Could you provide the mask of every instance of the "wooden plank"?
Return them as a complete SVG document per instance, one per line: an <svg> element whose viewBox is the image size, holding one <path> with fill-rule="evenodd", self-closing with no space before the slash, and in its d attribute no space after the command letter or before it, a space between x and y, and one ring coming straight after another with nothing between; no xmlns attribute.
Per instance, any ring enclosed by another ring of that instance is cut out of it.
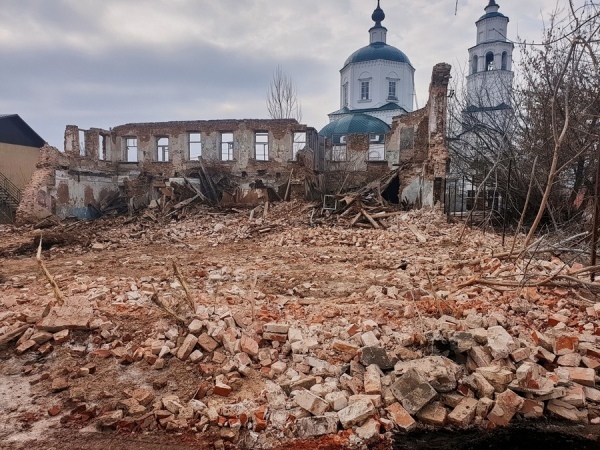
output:
<svg viewBox="0 0 600 450"><path fill-rule="evenodd" d="M361 213L366 217L373 226L376 229L380 229L382 228L380 224L374 219L363 209L361 209Z"/></svg>
<svg viewBox="0 0 600 450"><path fill-rule="evenodd" d="M414 226L403 221L401 222L416 236L417 240L421 243L425 243L427 242L427 238L417 230Z"/></svg>

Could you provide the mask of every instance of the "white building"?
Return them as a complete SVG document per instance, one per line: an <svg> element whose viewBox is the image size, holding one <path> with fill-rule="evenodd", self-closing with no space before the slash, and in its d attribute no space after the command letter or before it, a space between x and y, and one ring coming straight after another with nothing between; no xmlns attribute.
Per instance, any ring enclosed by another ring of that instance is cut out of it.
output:
<svg viewBox="0 0 600 450"><path fill-rule="evenodd" d="M387 44L387 29L382 25L385 15L378 2L377 7L371 16L375 24L369 31L370 41L368 45L352 53L346 60L340 72L340 109L329 114L330 123L318 133L333 140L336 145L346 134L372 134L382 145L385 132L389 131L393 117L413 111L414 85L414 74L415 70L406 54L397 48Z"/></svg>
<svg viewBox="0 0 600 450"><path fill-rule="evenodd" d="M499 12L499 6L494 0L490 0L485 10L485 14L476 22L477 32L476 45L469 49L470 70L467 79L467 91L468 105L467 110L486 109L494 109L501 110L510 108L514 74L512 70L512 56L514 44L507 39L508 26L509 18Z"/></svg>

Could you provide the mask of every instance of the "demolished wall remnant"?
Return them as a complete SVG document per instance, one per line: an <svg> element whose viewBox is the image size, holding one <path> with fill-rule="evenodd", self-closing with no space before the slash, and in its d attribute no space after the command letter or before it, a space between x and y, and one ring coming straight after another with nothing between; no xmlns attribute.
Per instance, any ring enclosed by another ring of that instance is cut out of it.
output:
<svg viewBox="0 0 600 450"><path fill-rule="evenodd" d="M232 188L227 200L238 197L234 185L246 192L262 185L283 197L295 171L296 176L321 166L324 144L320 145L316 130L293 120L251 120L247 119L148 123L134 123L118 126L109 130L94 128L83 130L74 125L66 126L63 153L50 146L45 147L37 165L38 169L28 187L18 218L19 222L35 221L52 214L59 217L94 218L100 214L103 201L122 194L134 209L164 195L160 189L168 185L169 179L182 179L186 177L205 180L213 191L214 185L225 178L229 180L226 184ZM143 193L131 188L139 177L144 177ZM215 201L216 192L212 192L208 197ZM257 201L264 201L269 197L257 197Z"/></svg>
<svg viewBox="0 0 600 450"><path fill-rule="evenodd" d="M447 95L451 66L445 63L438 63L433 69L427 105L423 108L411 113L395 117L392 124L392 128L386 138L386 155L389 161L394 160L401 165L402 169L400 173L400 198L410 203L423 206L434 206L436 202L443 202L443 180L445 179L448 162L448 150L446 141L447 119Z"/></svg>

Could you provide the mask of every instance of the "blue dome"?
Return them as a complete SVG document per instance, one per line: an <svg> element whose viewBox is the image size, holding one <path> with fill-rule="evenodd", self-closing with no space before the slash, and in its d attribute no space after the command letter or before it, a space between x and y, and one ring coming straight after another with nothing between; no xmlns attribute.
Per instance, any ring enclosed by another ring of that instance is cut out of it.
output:
<svg viewBox="0 0 600 450"><path fill-rule="evenodd" d="M351 63L379 60L384 60L405 63L411 64L407 56L401 51L395 47L386 44L381 42L376 42L360 49L355 52L348 58L344 64L344 67Z"/></svg>
<svg viewBox="0 0 600 450"><path fill-rule="evenodd" d="M331 138L335 135L362 134L385 134L391 129L385 122L375 117L362 113L346 115L345 117L332 121L319 131L319 135Z"/></svg>

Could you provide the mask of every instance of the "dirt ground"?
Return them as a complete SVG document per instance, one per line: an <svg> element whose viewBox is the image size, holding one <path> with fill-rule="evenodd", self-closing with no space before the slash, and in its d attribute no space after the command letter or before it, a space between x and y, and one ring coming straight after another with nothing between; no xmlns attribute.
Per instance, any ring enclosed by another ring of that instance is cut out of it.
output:
<svg viewBox="0 0 600 450"><path fill-rule="evenodd" d="M305 203L275 204L267 218L249 220L246 211L208 211L177 222L119 218L88 223L66 223L41 233L48 236L42 257L65 297L90 303L96 318L109 325L110 340L97 331L72 331L69 342L44 355L32 351L17 355L14 344L0 346L0 448L97 449L213 448L214 441L229 439L218 433L145 431L129 429L99 433L89 418L115 408L128 390L141 387L163 394L176 394L184 401L194 398L203 375L197 366L172 357L161 371L142 361L129 364L94 356L93 349L142 343L172 328L176 321L150 301L154 291L178 313L185 314L185 294L171 266L175 262L190 288L196 305L225 307L253 321L303 322L307 327L328 325L342 327L368 318L414 337L424 331L424 317L463 316L464 311L486 311L491 306L508 315L508 304L525 295L541 296L546 307L563 306L581 309L564 301L564 293L541 289L506 292L483 286L458 287L474 276L501 267L491 254L504 251L497 235L469 229L463 242L457 243L463 224L448 224L438 211L412 212L386 220L386 230L348 228L348 222L340 219L311 226ZM47 304L54 300L52 289L35 259L36 237L41 231L0 226L0 314L16 314L31 323L40 318ZM202 400L217 405L258 399L264 389L263 377L250 377L227 399L214 396ZM302 444L305 448L340 448L336 435ZM53 393L51 382L60 374L69 378L69 389ZM82 366L93 363L95 373L84 376L76 375ZM271 447L298 445L281 443L282 434L270 436ZM411 222L426 239L424 243L404 224ZM93 411L77 410L80 404L93 405ZM54 406L59 413L54 417L48 413ZM335 355L320 354L335 363ZM535 316L524 320L535 326ZM85 347L85 356L75 348Z"/></svg>

